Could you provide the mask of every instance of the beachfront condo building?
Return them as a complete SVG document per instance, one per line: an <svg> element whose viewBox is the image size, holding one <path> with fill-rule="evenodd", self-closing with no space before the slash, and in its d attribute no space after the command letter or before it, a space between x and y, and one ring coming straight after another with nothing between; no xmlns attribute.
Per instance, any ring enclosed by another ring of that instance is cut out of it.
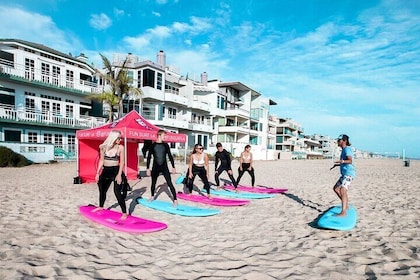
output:
<svg viewBox="0 0 420 280"><path fill-rule="evenodd" d="M216 79L208 79L208 72L202 72L198 81L179 74L178 68L166 64L166 54L162 50L157 53L155 61L140 58L132 54L114 54L111 61L113 71L119 71L123 66L131 80L130 86L140 89L141 95L128 95L123 98L123 114L135 110L152 123L166 130L187 135L187 143L171 144L173 154L181 156L190 152L195 143L201 143L210 155L216 151L215 145L218 141L237 158L243 150L246 144L251 144L255 160L269 160L285 158L307 158L308 152L316 154L317 141L304 137L302 127L296 122L290 119L274 117L270 113L270 107L278 104L257 91L238 81L226 82ZM108 82L97 71L107 74L103 68L99 70L88 63L88 58L81 54L75 57L69 54L65 54L43 45L16 39L0 39L0 141L3 145L7 144L20 143L19 151L33 154L40 153L47 147L53 147L55 159L74 159L77 144L75 134L76 130L94 127L104 124L110 112L116 114L116 109L94 99L92 95L100 93L109 88Z"/></svg>
<svg viewBox="0 0 420 280"><path fill-rule="evenodd" d="M105 123L102 110L102 104L88 99L89 94L97 92L97 83L94 70L87 62L87 58L82 54L76 57L59 52L43 45L16 39L0 39L0 143L12 146L16 143L26 143L19 146L19 152L31 159L42 158L45 151L52 147L55 157L64 159L74 157L76 149L76 130L94 127Z"/></svg>
<svg viewBox="0 0 420 280"><path fill-rule="evenodd" d="M274 122L269 121L270 106L277 105L274 101L264 97L258 92L239 82L222 82L218 80L208 80L207 72L201 73L199 82L181 75L175 67L166 64L166 54L162 50L157 53L156 62L140 59L135 55L114 55L112 64L115 71L119 71L123 65L133 79L132 84L142 91L141 96L128 96L124 103L124 114L133 109L140 111L141 115L155 125L174 132L186 134L188 139L187 145L182 144L172 144L172 149L175 154L184 154L186 148L189 153L195 143L203 144L208 153L212 154L216 151L215 144L220 141L234 156L239 156L246 144L252 144L256 152L254 153L256 159L275 159L275 133ZM104 80L104 89L106 84Z"/></svg>

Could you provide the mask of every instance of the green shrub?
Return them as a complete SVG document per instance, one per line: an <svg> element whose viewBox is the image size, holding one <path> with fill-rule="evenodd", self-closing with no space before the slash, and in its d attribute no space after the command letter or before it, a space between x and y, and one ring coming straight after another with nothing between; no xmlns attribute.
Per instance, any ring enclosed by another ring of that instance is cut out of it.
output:
<svg viewBox="0 0 420 280"><path fill-rule="evenodd" d="M2 146L0 146L0 167L21 167L26 166L32 164L32 162L25 157L20 154L16 153L12 150L6 147Z"/></svg>

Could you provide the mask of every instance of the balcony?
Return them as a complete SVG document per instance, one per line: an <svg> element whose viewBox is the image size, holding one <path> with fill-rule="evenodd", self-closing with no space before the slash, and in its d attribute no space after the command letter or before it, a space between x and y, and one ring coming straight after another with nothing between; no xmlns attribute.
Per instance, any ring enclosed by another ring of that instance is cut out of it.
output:
<svg viewBox="0 0 420 280"><path fill-rule="evenodd" d="M98 92L96 83L86 80L72 78L70 79L63 75L50 73L48 74L42 73L41 69L33 68L30 72L27 68L26 70L24 65L17 64L11 65L7 60L0 59L0 79L7 80L11 80L15 82L22 83L29 83L33 86L51 88L58 90L72 91L76 93L91 93Z"/></svg>
<svg viewBox="0 0 420 280"><path fill-rule="evenodd" d="M78 129L83 129L96 127L102 125L106 123L106 119L87 116L82 116L78 118L74 118L66 117L54 114L50 112L46 113L33 113L33 112L17 110L5 107L0 107L0 121L5 122L9 122L14 123L43 126L62 127Z"/></svg>
<svg viewBox="0 0 420 280"><path fill-rule="evenodd" d="M188 127L189 130L206 132L213 133L212 123L206 121L202 122L196 121L190 121Z"/></svg>

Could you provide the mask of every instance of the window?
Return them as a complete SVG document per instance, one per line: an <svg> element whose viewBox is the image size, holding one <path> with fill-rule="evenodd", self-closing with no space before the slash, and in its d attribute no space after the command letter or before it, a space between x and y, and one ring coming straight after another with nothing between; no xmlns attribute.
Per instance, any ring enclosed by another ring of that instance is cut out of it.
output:
<svg viewBox="0 0 420 280"><path fill-rule="evenodd" d="M60 73L61 69L57 66L52 66L52 81L54 85L59 86L60 78Z"/></svg>
<svg viewBox="0 0 420 280"><path fill-rule="evenodd" d="M37 143L38 141L38 134L35 132L28 132L28 142L31 143Z"/></svg>
<svg viewBox="0 0 420 280"><path fill-rule="evenodd" d="M168 110L168 118L175 119L176 119L176 109L174 108L169 107Z"/></svg>
<svg viewBox="0 0 420 280"><path fill-rule="evenodd" d="M48 133L45 133L44 136L43 142L48 144L52 144L53 143L52 136L53 138L52 134Z"/></svg>
<svg viewBox="0 0 420 280"><path fill-rule="evenodd" d="M63 135L61 134L55 134L54 137L54 146L56 147L63 148Z"/></svg>
<svg viewBox="0 0 420 280"><path fill-rule="evenodd" d="M12 67L14 67L14 54L12 53L7 52L3 51L0 51L0 62L5 65Z"/></svg>
<svg viewBox="0 0 420 280"><path fill-rule="evenodd" d="M42 63L41 66L41 78L42 82L49 83L50 81L50 65L45 63Z"/></svg>
<svg viewBox="0 0 420 280"><path fill-rule="evenodd" d="M52 114L55 115L60 115L61 113L61 104L56 102L52 102Z"/></svg>
<svg viewBox="0 0 420 280"><path fill-rule="evenodd" d="M25 78L31 80L35 79L34 78L35 73L34 60L26 58L25 59Z"/></svg>
<svg viewBox="0 0 420 280"><path fill-rule="evenodd" d="M157 73L157 89L160 90L162 89L162 73Z"/></svg>
<svg viewBox="0 0 420 280"><path fill-rule="evenodd" d="M144 69L143 72L143 87L147 86L152 87L154 87L155 81L155 71L154 71L150 69Z"/></svg>
<svg viewBox="0 0 420 280"><path fill-rule="evenodd" d="M74 114L73 115L74 110L74 106L72 105L66 104L66 110L65 117L72 118L73 118Z"/></svg>
<svg viewBox="0 0 420 280"><path fill-rule="evenodd" d="M76 139L75 135L68 135L68 151L71 152L75 152L76 148Z"/></svg>
<svg viewBox="0 0 420 280"><path fill-rule="evenodd" d="M50 105L49 101L45 100L42 100L41 103L42 112L43 114L47 114L49 112L50 108L49 109Z"/></svg>
<svg viewBox="0 0 420 280"><path fill-rule="evenodd" d="M74 72L70 70L66 70L66 87L73 88L74 86Z"/></svg>

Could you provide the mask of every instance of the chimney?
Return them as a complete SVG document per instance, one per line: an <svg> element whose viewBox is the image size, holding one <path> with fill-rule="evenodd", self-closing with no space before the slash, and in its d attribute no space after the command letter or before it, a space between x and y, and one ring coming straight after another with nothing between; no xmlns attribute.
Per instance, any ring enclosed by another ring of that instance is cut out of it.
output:
<svg viewBox="0 0 420 280"><path fill-rule="evenodd" d="M157 55L157 64L158 64L164 67L166 66L166 56L163 50L160 50Z"/></svg>
<svg viewBox="0 0 420 280"><path fill-rule="evenodd" d="M201 75L201 83L205 86L207 86L208 77L206 72L203 72Z"/></svg>
<svg viewBox="0 0 420 280"><path fill-rule="evenodd" d="M84 54L85 53L81 53L75 58L85 63L87 63L88 59Z"/></svg>

